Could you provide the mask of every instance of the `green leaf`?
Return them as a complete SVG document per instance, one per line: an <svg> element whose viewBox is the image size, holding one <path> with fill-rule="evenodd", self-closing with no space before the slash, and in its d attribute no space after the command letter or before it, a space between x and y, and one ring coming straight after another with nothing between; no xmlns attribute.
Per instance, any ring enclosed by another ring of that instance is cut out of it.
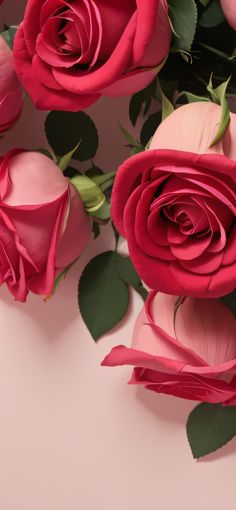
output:
<svg viewBox="0 0 236 510"><path fill-rule="evenodd" d="M92 231L93 233L93 238L94 240L97 239L100 234L100 228L99 224L95 221L93 221Z"/></svg>
<svg viewBox="0 0 236 510"><path fill-rule="evenodd" d="M132 96L130 101L129 108L129 116L132 124L134 127L136 123L139 116L141 112L142 107L144 106L144 114L145 116L148 112L151 106L152 99L155 99L156 83L157 85L156 79L156 77L153 82L144 89L137 93Z"/></svg>
<svg viewBox="0 0 236 510"><path fill-rule="evenodd" d="M122 132L126 139L129 143L127 146L131 149L131 155L134 155L144 151L145 149L145 147L141 144L139 143L137 139L132 136L120 123L120 128Z"/></svg>
<svg viewBox="0 0 236 510"><path fill-rule="evenodd" d="M205 7L208 5L211 0L199 0L200 3Z"/></svg>
<svg viewBox="0 0 236 510"><path fill-rule="evenodd" d="M79 147L72 157L81 161L85 161L91 159L95 156L98 146L98 135L96 127L92 119L85 112L73 112L53 111L48 114L45 123L45 130L48 142L56 155L63 156L71 151L80 143Z"/></svg>
<svg viewBox="0 0 236 510"><path fill-rule="evenodd" d="M225 17L222 9L219 0L212 0L204 11L199 21L199 23L202 27L207 28L211 28L216 26L225 21Z"/></svg>
<svg viewBox="0 0 236 510"><path fill-rule="evenodd" d="M141 152L145 151L145 147L141 144L138 144L138 145L131 147L131 154L132 156Z"/></svg>
<svg viewBox="0 0 236 510"><path fill-rule="evenodd" d="M133 126L135 126L138 118L141 112L141 110L144 103L147 111L148 112L151 106L151 103L152 99L149 95L146 99L143 93L143 91L142 91L133 95L131 98L129 106L129 114L130 120Z"/></svg>
<svg viewBox="0 0 236 510"><path fill-rule="evenodd" d="M128 257L124 257L119 254L117 254L117 267L118 273L121 279L128 284L129 284L140 294L144 301L145 301L148 294L147 290L143 287L141 280L136 270L133 265L132 260Z"/></svg>
<svg viewBox="0 0 236 510"><path fill-rule="evenodd" d="M94 174L93 177L89 177L99 186L102 186L106 184L106 183L111 181L111 180L115 181L114 180L116 173L116 171L111 171L113 172L109 172L101 174Z"/></svg>
<svg viewBox="0 0 236 510"><path fill-rule="evenodd" d="M99 175L103 175L104 173L100 168L94 165L86 171L85 172L86 175L91 179L92 179L97 176Z"/></svg>
<svg viewBox="0 0 236 510"><path fill-rule="evenodd" d="M138 146L139 144L138 140L131 135L123 126L119 123L120 128L124 136L131 146Z"/></svg>
<svg viewBox="0 0 236 510"><path fill-rule="evenodd" d="M129 303L129 293L127 285L121 280L117 271L117 263L116 265L117 256L116 252L108 251L97 256L91 260L82 273L79 284L78 293L78 298L81 314L95 342L104 334L109 331L121 321L127 311Z"/></svg>
<svg viewBox="0 0 236 510"><path fill-rule="evenodd" d="M63 171L64 176L68 177L70 180L77 175L82 175L80 171L76 168L70 165L65 169L64 173Z"/></svg>
<svg viewBox="0 0 236 510"><path fill-rule="evenodd" d="M74 261L69 264L57 277L55 280L53 288L52 295L53 295L58 287L59 287L62 280L63 279L64 279L69 271L74 265L77 261L79 257L77 257Z"/></svg>
<svg viewBox="0 0 236 510"><path fill-rule="evenodd" d="M213 452L228 443L236 434L236 406L222 406L219 404L200 403L190 414L187 423L187 434L188 438L194 458L199 458Z"/></svg>
<svg viewBox="0 0 236 510"><path fill-rule="evenodd" d="M169 100L165 95L161 89L162 107L162 121L164 121L170 114L174 112L174 108L172 104Z"/></svg>
<svg viewBox="0 0 236 510"><path fill-rule="evenodd" d="M52 153L48 150L44 148L38 148L34 149L35 152L39 152L39 153L44 155L50 159L51 159L52 161L53 157Z"/></svg>
<svg viewBox="0 0 236 510"><path fill-rule="evenodd" d="M186 91L182 91L178 96L176 103L179 103L179 99L184 98L188 103L199 102L210 102L209 98L205 96L199 96L190 92Z"/></svg>
<svg viewBox="0 0 236 510"><path fill-rule="evenodd" d="M66 154L62 156L58 156L57 159L57 163L62 172L63 172L67 169L77 150L80 144L80 141L76 146L76 147Z"/></svg>
<svg viewBox="0 0 236 510"><path fill-rule="evenodd" d="M164 94L162 92L162 121L164 121L170 114L174 112L174 108L172 104Z"/></svg>
<svg viewBox="0 0 236 510"><path fill-rule="evenodd" d="M174 52L181 51L185 52L189 52L191 48L194 39L197 23L197 9L196 4L194 0L169 0L169 14L172 28L174 33L172 42L171 51Z"/></svg>
<svg viewBox="0 0 236 510"><path fill-rule="evenodd" d="M221 115L218 130L215 137L210 146L211 147L217 143L221 138L225 132L227 128L230 121L230 112L228 103L226 97L226 93L229 82L231 77L226 81L216 88L214 90L212 83L212 76L211 78L207 89L211 95L212 101L216 103L221 105Z"/></svg>
<svg viewBox="0 0 236 510"><path fill-rule="evenodd" d="M119 242L120 235L115 226L112 221L111 223L115 239L115 251L117 251L118 242Z"/></svg>
<svg viewBox="0 0 236 510"><path fill-rule="evenodd" d="M15 35L18 27L12 26L0 34L1 36L5 41L11 50L13 50L13 47Z"/></svg>
<svg viewBox="0 0 236 510"><path fill-rule="evenodd" d="M222 302L223 301L226 304L228 308L230 308L235 317L236 317L236 290L234 290L234 291L227 295L220 298Z"/></svg>
<svg viewBox="0 0 236 510"><path fill-rule="evenodd" d="M159 111L149 116L143 125L140 136L141 145L146 146L147 144L154 134L156 130L160 124L162 119L162 115L161 111Z"/></svg>

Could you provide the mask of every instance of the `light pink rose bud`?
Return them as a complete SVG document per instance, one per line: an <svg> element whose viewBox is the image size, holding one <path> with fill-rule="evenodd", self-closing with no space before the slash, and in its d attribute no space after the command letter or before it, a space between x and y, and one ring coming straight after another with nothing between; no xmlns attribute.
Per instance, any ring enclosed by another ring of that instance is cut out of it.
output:
<svg viewBox="0 0 236 510"><path fill-rule="evenodd" d="M55 279L64 269L79 256L90 239L91 231L89 218L85 212L81 198L73 186L63 174L53 161L40 153L14 150L0 159L0 197L1 201L0 216L0 284L6 283L16 300L24 302L29 291L40 295L47 296L51 294Z"/></svg>
<svg viewBox="0 0 236 510"><path fill-rule="evenodd" d="M159 393L168 394L187 399L213 403L222 403L226 405L236 405L236 321L231 311L219 300L187 298L177 311L175 323L174 316L176 297L152 292L149 296L142 311L137 318L133 335L132 348L128 348L122 345L115 347L101 364L105 366L130 365L135 367L130 383L142 385L147 389Z"/></svg>
<svg viewBox="0 0 236 510"><path fill-rule="evenodd" d="M11 128L15 124L19 117L22 109L24 98L23 92L15 73L14 68L13 56L12 52L3 38L0 36L0 132L3 132Z"/></svg>
<svg viewBox="0 0 236 510"><path fill-rule="evenodd" d="M224 12L226 18L231 27L235 30L236 30L236 4L235 0L221 0L221 6Z"/></svg>

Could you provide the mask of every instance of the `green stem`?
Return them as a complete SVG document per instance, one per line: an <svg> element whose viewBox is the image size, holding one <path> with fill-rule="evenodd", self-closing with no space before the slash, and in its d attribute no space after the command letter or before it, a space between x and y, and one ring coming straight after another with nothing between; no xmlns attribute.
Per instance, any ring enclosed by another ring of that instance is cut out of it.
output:
<svg viewBox="0 0 236 510"><path fill-rule="evenodd" d="M93 177L92 179L98 186L102 186L106 184L109 180L110 181L114 180L116 173L117 172L113 171L102 175L98 175Z"/></svg>
<svg viewBox="0 0 236 510"><path fill-rule="evenodd" d="M102 185L100 187L102 191L103 192L104 192L110 188L112 187L110 186L112 186L114 182L114 178L112 178Z"/></svg>
<svg viewBox="0 0 236 510"><path fill-rule="evenodd" d="M223 52L213 47L200 42L197 44L202 47L213 53L218 56L224 59L234 63L233 60L230 60L230 56Z"/></svg>

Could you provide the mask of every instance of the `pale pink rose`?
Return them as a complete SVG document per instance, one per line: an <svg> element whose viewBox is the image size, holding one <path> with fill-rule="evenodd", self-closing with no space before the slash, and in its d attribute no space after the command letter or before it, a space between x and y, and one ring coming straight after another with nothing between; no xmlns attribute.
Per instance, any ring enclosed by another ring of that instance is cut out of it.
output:
<svg viewBox="0 0 236 510"><path fill-rule="evenodd" d="M51 294L55 278L60 272L80 255L90 238L90 221L84 210L83 204L76 190L63 175L54 162L42 154L17 150L13 150L2 158L0 162L0 193L1 197L0 218L0 284L6 283L16 300L24 302L29 291L46 296Z"/></svg>
<svg viewBox="0 0 236 510"><path fill-rule="evenodd" d="M222 9L223 9L225 16L229 24L235 31L236 29L236 4L235 0L220 0Z"/></svg>
<svg viewBox="0 0 236 510"><path fill-rule="evenodd" d="M103 1L77 0L68 3L63 0L28 0L24 18L15 37L14 54L16 71L23 86L29 94L37 108L76 111L87 107L96 101L102 94L119 96L133 93L147 86L154 78L157 72L157 68L165 59L169 50L171 35L171 30L168 18L168 7L167 0L107 0Z"/></svg>
<svg viewBox="0 0 236 510"><path fill-rule="evenodd" d="M177 311L175 324L174 328L174 310L176 297L152 292L137 319L133 335L132 348L128 348L122 345L115 347L102 363L103 366L131 365L135 367L130 383L141 385L154 392L169 394L187 399L227 405L236 405L236 320L231 312L223 303L218 300L187 298Z"/></svg>
<svg viewBox="0 0 236 510"><path fill-rule="evenodd" d="M14 68L13 56L12 52L2 37L0 37L0 132L3 132L11 128L15 124L19 117L22 109L24 98L23 92L15 73Z"/></svg>
<svg viewBox="0 0 236 510"><path fill-rule="evenodd" d="M222 138L216 145L210 147L218 130L221 113L220 105L201 102L187 105L178 109L161 124L151 142L150 150L141 153L125 161L118 170L112 194L112 218L120 234L127 239L131 258L140 276L149 287L168 294L203 297L219 297L232 291L236 286L236 115L231 113L231 121Z"/></svg>

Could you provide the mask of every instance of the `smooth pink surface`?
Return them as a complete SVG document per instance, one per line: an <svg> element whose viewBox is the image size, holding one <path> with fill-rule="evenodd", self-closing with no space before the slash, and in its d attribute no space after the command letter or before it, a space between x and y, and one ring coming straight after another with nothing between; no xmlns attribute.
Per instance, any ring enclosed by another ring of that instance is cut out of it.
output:
<svg viewBox="0 0 236 510"><path fill-rule="evenodd" d="M128 348L121 345L114 348L106 357L101 365L108 366L117 366L127 364L135 367L130 382L132 384L143 385L146 389L159 393L176 396L187 399L213 403L222 403L226 405L234 405L236 401L236 320L230 310L219 300L186 298L177 311L174 323L174 314L176 300L174 296L151 292L143 308L136 321L133 334L132 347Z"/></svg>
<svg viewBox="0 0 236 510"><path fill-rule="evenodd" d="M174 111L174 115L168 116L159 127L153 137L150 145L150 149L166 149L184 151L200 154L219 154L224 155L232 160L236 160L236 114L231 112L231 120L223 136L217 144L211 145L217 133L219 126L221 111L219 106L213 103L203 102L196 102L181 107Z"/></svg>
<svg viewBox="0 0 236 510"><path fill-rule="evenodd" d="M46 303L36 296L31 296L25 305L15 303L5 288L0 289L0 489L0 509L6 510L144 510L158 507L162 510L198 510L206 506L210 509L232 508L235 498L236 440L201 462L193 461L187 441L184 427L187 416L194 404L183 400L154 394L143 389L126 385L130 372L130 367L118 367L115 371L100 367L101 361L111 348L122 341L129 347L136 316L142 306L142 300L134 295L127 321L95 346L78 313L76 299L79 268L84 266L91 256L114 246L113 236L106 226L103 238L90 247L63 283L54 298ZM115 103L108 98L89 110L98 124L101 144L96 162L109 171L129 154L116 120L132 130L128 122L128 99L117 99ZM3 152L18 144L31 149L45 144L43 129L43 113L33 111L27 100L20 122L0 143ZM18 15L26 0L5 0L0 9L5 23L18 22ZM114 151L114 135L116 139L116 151Z"/></svg>

